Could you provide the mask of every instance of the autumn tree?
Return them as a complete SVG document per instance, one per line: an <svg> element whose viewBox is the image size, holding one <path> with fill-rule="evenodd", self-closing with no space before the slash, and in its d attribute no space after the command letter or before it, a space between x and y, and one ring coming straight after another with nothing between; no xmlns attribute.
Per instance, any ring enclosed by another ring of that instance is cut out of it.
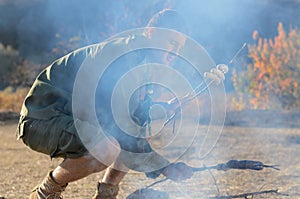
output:
<svg viewBox="0 0 300 199"><path fill-rule="evenodd" d="M255 40L255 44L248 45L248 55L251 61L242 71L234 70L232 79L237 94L233 100L233 102L239 109L243 108L260 109L271 109L278 108L289 109L299 107L300 103L299 99L300 97L300 42L300 31L297 29L291 28L288 33L284 30L283 23L278 23L278 35L271 39L260 37L257 31L254 31L253 38Z"/></svg>

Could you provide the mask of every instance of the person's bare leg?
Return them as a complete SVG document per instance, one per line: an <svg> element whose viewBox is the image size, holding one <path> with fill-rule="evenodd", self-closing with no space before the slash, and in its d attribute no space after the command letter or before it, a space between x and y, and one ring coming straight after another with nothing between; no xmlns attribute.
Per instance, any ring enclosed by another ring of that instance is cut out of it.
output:
<svg viewBox="0 0 300 199"><path fill-rule="evenodd" d="M113 185L118 185L128 172L129 170L119 158L117 158L115 162L107 169L103 178L101 182Z"/></svg>
<svg viewBox="0 0 300 199"><path fill-rule="evenodd" d="M98 161L92 156L88 154L81 157L74 159L67 158L57 167L52 171L50 171L41 184L34 189L30 195L30 199L58 198L62 198L60 196L67 186L69 182L75 181L79 179L83 178L93 173L104 170L107 166Z"/></svg>
<svg viewBox="0 0 300 199"><path fill-rule="evenodd" d="M118 185L125 176L128 173L126 172L117 170L111 167L109 167L106 171L104 176L101 182L108 184L114 185Z"/></svg>
<svg viewBox="0 0 300 199"><path fill-rule="evenodd" d="M104 170L107 166L112 164L117 158L120 152L120 147L117 141L113 138L109 137L105 137L98 142L96 146L92 149L91 153L87 153L81 157L73 159L67 158L58 166L52 171L50 171L42 183L33 190L30 195L30 199L59 198L61 194L65 189L68 183L74 181L81 179L93 173L98 172ZM105 160L105 163L103 163L97 159L100 159ZM98 155L98 157L96 158L92 155Z"/></svg>
<svg viewBox="0 0 300 199"><path fill-rule="evenodd" d="M97 160L96 160L92 155L88 154L79 158L73 159L68 158L63 161L60 165L53 170L52 175L53 179L60 185L64 185L70 182L72 182L83 178L93 173L98 172L99 172L103 170L108 167Z"/></svg>
<svg viewBox="0 0 300 199"><path fill-rule="evenodd" d="M81 179L93 173L102 171L114 162L115 162L120 152L120 147L118 143L114 138L110 137L106 137L98 143L90 152L99 157L96 158L89 153L81 157L74 159L67 158L57 167L56 167L52 173L53 178L58 184L63 185L67 183ZM105 162L103 163L97 159L105 160Z"/></svg>

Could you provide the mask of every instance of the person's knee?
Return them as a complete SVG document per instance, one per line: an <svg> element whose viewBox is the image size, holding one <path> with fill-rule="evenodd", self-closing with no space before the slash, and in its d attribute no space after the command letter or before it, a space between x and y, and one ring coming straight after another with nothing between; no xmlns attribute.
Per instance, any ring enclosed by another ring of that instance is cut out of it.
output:
<svg viewBox="0 0 300 199"><path fill-rule="evenodd" d="M121 151L121 148L119 143L114 137L110 136L109 136L104 142L105 149L101 152L99 152L103 155L101 155L107 164L108 166L112 164L118 157Z"/></svg>
<svg viewBox="0 0 300 199"><path fill-rule="evenodd" d="M107 166L109 166L116 160L120 153L121 149L118 141L114 138L110 136L108 137L106 137L103 139L98 143L89 151L92 156L101 164L103 164Z"/></svg>
<svg viewBox="0 0 300 199"><path fill-rule="evenodd" d="M83 157L84 158L85 158L86 169L87 168L89 168L91 174L92 173L99 172L107 168L109 166L105 164L96 159L95 157L90 154L88 154Z"/></svg>

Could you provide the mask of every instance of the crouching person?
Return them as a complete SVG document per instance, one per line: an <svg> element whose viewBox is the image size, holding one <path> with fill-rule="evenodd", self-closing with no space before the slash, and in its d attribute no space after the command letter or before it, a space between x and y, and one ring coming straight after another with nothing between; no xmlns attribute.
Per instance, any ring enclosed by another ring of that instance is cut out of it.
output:
<svg viewBox="0 0 300 199"><path fill-rule="evenodd" d="M131 137L117 128L113 121L113 116L111 115L110 104L111 100L107 92L114 90L106 86L98 88L100 95L100 112L98 115L100 125L106 128L105 136L97 137L97 141L92 148L87 149L86 145L84 144L80 134L90 134L90 129L94 129L93 124L89 124L88 118L82 117L84 119L74 119L72 104L72 93L77 74L84 60L88 59L92 59L104 49L123 48L130 47L131 42L136 42L137 38L144 39L149 39L144 35L135 37L113 39L102 43L93 45L76 50L61 58L54 62L40 73L33 84L24 102L21 113L17 136L28 146L33 150L49 155L52 158L63 158L63 160L55 169L51 170L45 178L30 194L30 199L58 199L62 198L62 193L66 188L69 183L83 178L91 174L105 170L104 178L99 180L93 199L116 199L119 189L118 185L130 169L145 172L148 177L155 178L161 174L171 179L176 181L188 179L192 176L192 169L183 163L170 163L158 154L152 151L150 146L145 139L140 139ZM131 159L122 153L123 149L131 148L135 153L152 153L148 160L130 161ZM154 16L151 22L159 21L163 17L168 17L173 20L177 20L175 11L169 10L165 10ZM107 80L117 82L118 78L114 79L121 72L120 67L107 73ZM76 124L90 125L91 128L82 128L80 133ZM176 48L180 48L185 39L180 38L176 44ZM117 169L121 165L125 165L124 167L129 169ZM157 165L164 165L155 171L151 168L158 168ZM144 170L142 164L146 165L150 169ZM91 153L96 151L97 157ZM83 85L87 82L80 82ZM140 61L145 59L136 59ZM167 59L168 63L171 59Z"/></svg>

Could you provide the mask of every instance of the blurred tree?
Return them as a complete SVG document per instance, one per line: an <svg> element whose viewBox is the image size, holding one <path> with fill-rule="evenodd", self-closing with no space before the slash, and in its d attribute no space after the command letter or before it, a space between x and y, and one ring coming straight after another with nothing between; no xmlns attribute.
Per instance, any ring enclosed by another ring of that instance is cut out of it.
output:
<svg viewBox="0 0 300 199"><path fill-rule="evenodd" d="M248 64L244 70L238 71L234 71L232 78L237 95L233 102L240 106L238 107L260 109L279 108L290 109L300 106L300 55L300 30L298 29L291 28L288 34L284 29L282 23L278 23L278 35L271 39L263 38L259 36L257 31L254 31L253 36L257 43L248 46L249 56L253 63Z"/></svg>
<svg viewBox="0 0 300 199"><path fill-rule="evenodd" d="M51 0L37 2L35 6L29 7L20 20L17 25L17 30L18 48L21 56L27 57L38 62L48 63L54 59L71 51L79 47L102 41L119 32L130 29L144 26L153 13L167 6L170 0L156 0L134 1L125 0L121 1L117 0L105 1L92 0L88 1L76 0L71 1Z"/></svg>
<svg viewBox="0 0 300 199"><path fill-rule="evenodd" d="M21 88L15 89L11 87L7 87L2 91L0 91L0 112L4 111L7 112L7 111L12 112L16 112L16 113L20 112L22 105L22 103L29 90L28 88Z"/></svg>
<svg viewBox="0 0 300 199"><path fill-rule="evenodd" d="M228 59L242 43L251 39L251 33L253 29L258 29L264 37L272 37L276 31L276 25L280 19L285 24L300 25L299 16L300 14L299 9L300 5L299 0L274 0L248 1L240 2L237 0L228 0L226 3L215 0L205 2L192 0L187 1L175 0L112 0L108 1L104 0L91 0L87 1L77 0L68 1L64 0L0 0L0 40L5 46L10 45L19 52L19 56L31 62L42 64L48 64L57 58L79 47L102 41L112 35L125 30L145 26L152 14L164 8L174 8L184 15L192 25L194 32L193 38L201 43L207 49L214 60L218 63ZM0 65L1 69L6 67Z"/></svg>
<svg viewBox="0 0 300 199"><path fill-rule="evenodd" d="M18 87L29 87L33 82L33 81L37 74L37 71L41 70L42 65L40 64L36 64L32 63L25 59L19 56L19 52L9 45L8 46L4 46L4 45L0 43L0 67L1 65L0 72L0 90L1 90L9 86L15 89Z"/></svg>
<svg viewBox="0 0 300 199"><path fill-rule="evenodd" d="M170 0L146 0L142 1L136 0L113 0L109 1L101 0L91 0L87 1L77 0L68 1L54 0L0 0L0 110L7 109L5 110L19 111L19 105L21 105L29 87L36 76L44 66L49 64L54 60L67 53L82 46L88 45L102 41L119 32L132 28L145 26L152 14L166 7L170 7L169 4Z"/></svg>

